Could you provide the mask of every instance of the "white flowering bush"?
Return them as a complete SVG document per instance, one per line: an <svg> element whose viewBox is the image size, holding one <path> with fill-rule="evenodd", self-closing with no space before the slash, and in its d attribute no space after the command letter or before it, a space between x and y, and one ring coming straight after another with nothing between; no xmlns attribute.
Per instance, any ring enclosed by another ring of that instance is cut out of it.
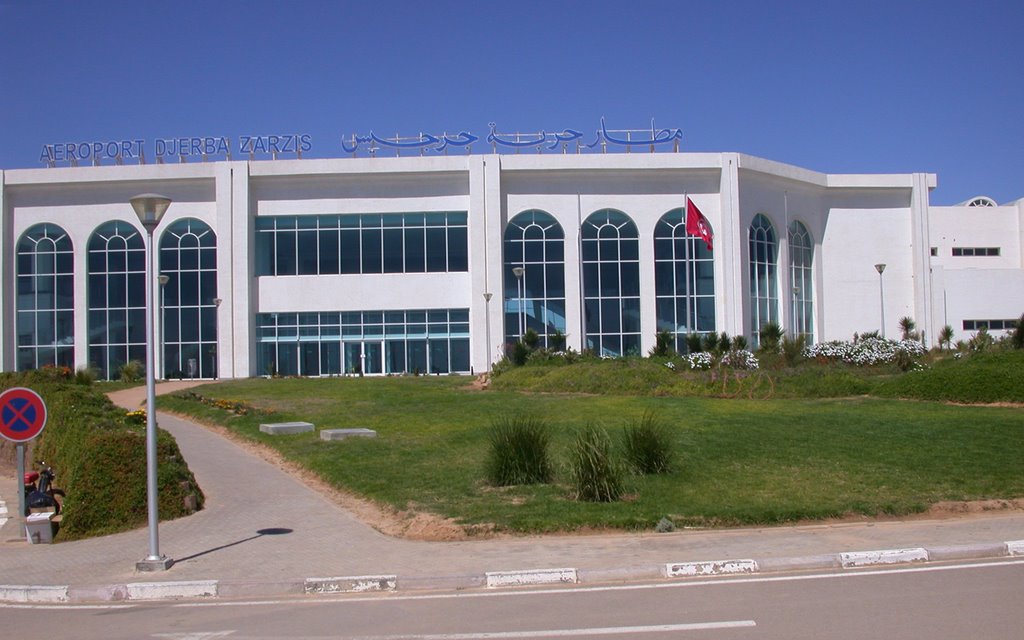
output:
<svg viewBox="0 0 1024 640"><path fill-rule="evenodd" d="M915 340L893 340L871 337L857 342L841 341L834 341L812 345L804 350L804 357L815 359L825 359L831 361L840 361L858 366L865 366L895 363L898 359L917 358L924 354L925 348L921 343Z"/></svg>
<svg viewBox="0 0 1024 640"><path fill-rule="evenodd" d="M713 358L711 354L707 352L690 353L686 358L687 363L691 369L702 370L710 370L713 364Z"/></svg>
<svg viewBox="0 0 1024 640"><path fill-rule="evenodd" d="M722 356L721 365L744 370L757 370L759 367L759 362L755 355L748 350L732 350Z"/></svg>

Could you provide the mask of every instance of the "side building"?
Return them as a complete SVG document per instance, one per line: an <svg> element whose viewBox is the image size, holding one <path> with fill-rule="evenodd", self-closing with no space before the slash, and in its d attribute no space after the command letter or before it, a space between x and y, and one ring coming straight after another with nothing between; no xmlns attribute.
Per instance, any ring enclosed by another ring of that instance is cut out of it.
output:
<svg viewBox="0 0 1024 640"><path fill-rule="evenodd" d="M231 378L273 374L302 376L484 373L526 329L534 329L545 343L612 356L648 353L661 330L672 333L681 352L689 333L744 335L753 346L768 321L816 343L874 330L895 337L901 317L911 316L931 346L947 324L961 340L983 326L998 334L1024 312L1024 199L1001 206L984 197L950 208L929 205L934 174L824 174L739 153L665 153L476 155L248 161L23 169L0 171L0 319L0 363L5 371L56 365L97 368L103 378L116 378L125 362L145 360L146 237L128 201L139 193L159 193L174 200L154 236L158 301L157 377ZM711 246L687 231L687 201L701 211L713 235Z"/></svg>

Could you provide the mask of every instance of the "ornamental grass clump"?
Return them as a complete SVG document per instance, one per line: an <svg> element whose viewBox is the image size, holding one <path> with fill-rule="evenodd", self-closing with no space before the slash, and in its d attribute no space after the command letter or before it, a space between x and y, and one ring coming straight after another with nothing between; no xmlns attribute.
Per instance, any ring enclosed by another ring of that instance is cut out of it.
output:
<svg viewBox="0 0 1024 640"><path fill-rule="evenodd" d="M578 433L570 451L571 463L571 472L575 500L591 502L614 502L620 498L623 491L621 470L614 462L611 455L611 443L608 434L602 429L593 425L587 425Z"/></svg>
<svg viewBox="0 0 1024 640"><path fill-rule="evenodd" d="M626 427L623 433L623 448L626 461L635 472L642 475L666 473L670 470L673 458L673 452L671 440L667 426L651 412L645 412L641 419Z"/></svg>
<svg viewBox="0 0 1024 640"><path fill-rule="evenodd" d="M494 486L507 486L548 483L553 474L549 456L550 436L546 423L541 419L528 416L518 415L511 417L502 417L493 422L488 435L489 443L489 453L486 463L485 474L488 482Z"/></svg>

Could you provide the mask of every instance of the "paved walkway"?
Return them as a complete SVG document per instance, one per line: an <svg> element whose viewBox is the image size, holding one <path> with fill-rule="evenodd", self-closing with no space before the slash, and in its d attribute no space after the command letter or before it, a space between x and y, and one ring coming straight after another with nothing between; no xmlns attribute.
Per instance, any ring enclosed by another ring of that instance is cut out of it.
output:
<svg viewBox="0 0 1024 640"><path fill-rule="evenodd" d="M0 600L108 600L132 597L125 585L148 582L216 581L215 595L230 596L302 593L309 578L389 576L397 579L398 589L475 587L485 583L485 573L573 567L580 581L600 581L659 577L665 564L733 559L754 559L761 570L837 566L842 552L923 548L931 560L1024 554L1024 514L1013 512L978 518L757 528L717 531L511 538L455 542L421 542L385 537L290 475L207 429L168 414L159 414L159 425L173 434L207 498L205 509L191 516L160 524L160 551L176 561L168 572L137 573L134 564L148 554L148 533L146 528L101 538L48 545L30 545L23 541L15 518L0 532ZM122 406L136 408L144 399L144 389L134 389L111 396ZM0 478L0 495L17 505L14 478ZM159 393L177 390L188 383L163 383ZM57 586L58 595L38 594L40 586Z"/></svg>

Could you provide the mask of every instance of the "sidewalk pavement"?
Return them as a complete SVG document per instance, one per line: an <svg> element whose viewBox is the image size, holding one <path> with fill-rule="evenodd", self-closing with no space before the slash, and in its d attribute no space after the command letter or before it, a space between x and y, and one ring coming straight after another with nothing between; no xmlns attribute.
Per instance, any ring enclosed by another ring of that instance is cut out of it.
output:
<svg viewBox="0 0 1024 640"><path fill-rule="evenodd" d="M978 517L755 528L604 535L511 537L452 542L428 542L391 538L375 530L289 474L213 432L175 416L159 414L159 425L173 434L206 496L206 507L196 514L159 525L160 552L176 561L167 572L139 573L134 564L149 554L147 528L99 538L48 545L29 545L15 517L0 530L0 602L83 602L204 597L252 597L371 590L456 589L554 582L616 582L726 573L857 567L865 565L1024 555L1024 514L1009 511ZM145 389L133 389L111 395L116 403L135 409L144 401ZM6 497L12 515L17 508L15 478L0 478L0 496ZM158 394L180 389L189 383L162 383Z"/></svg>

